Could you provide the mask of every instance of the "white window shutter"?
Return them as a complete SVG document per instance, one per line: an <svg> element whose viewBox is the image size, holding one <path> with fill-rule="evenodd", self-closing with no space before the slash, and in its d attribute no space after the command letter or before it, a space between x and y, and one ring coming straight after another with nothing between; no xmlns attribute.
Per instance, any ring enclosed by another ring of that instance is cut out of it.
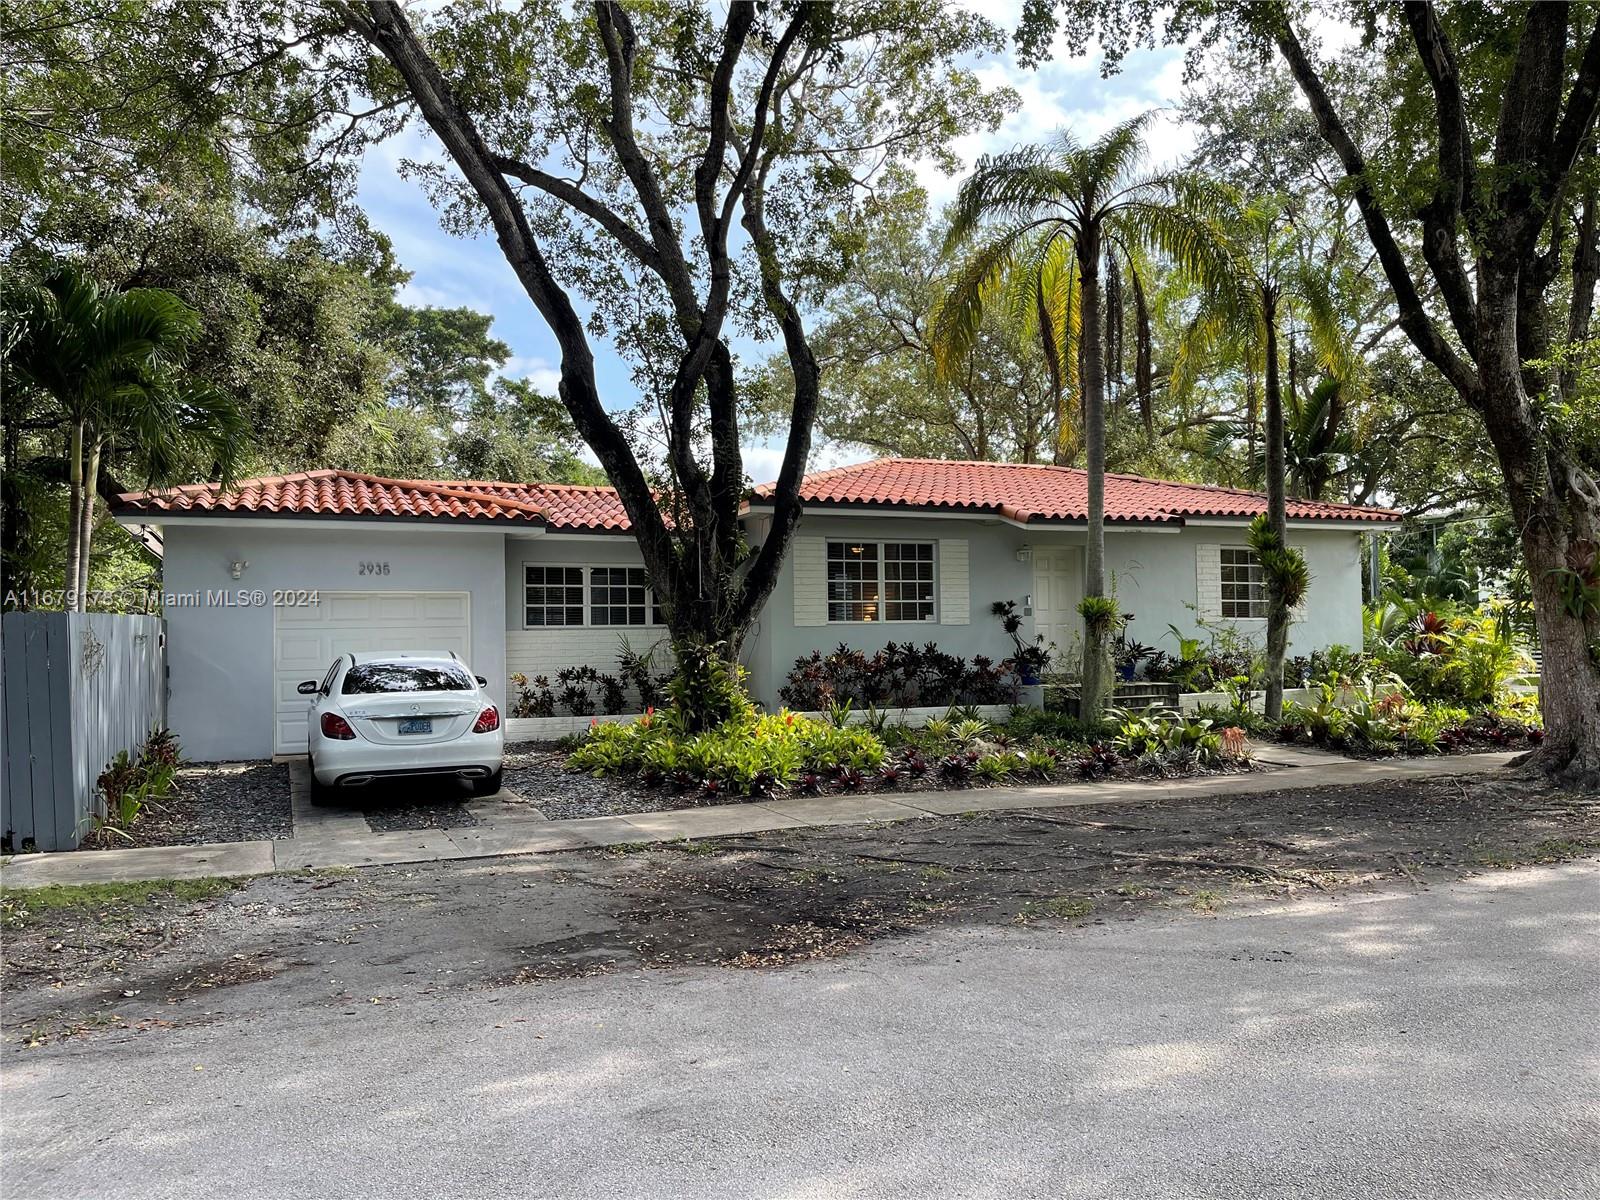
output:
<svg viewBox="0 0 1600 1200"><path fill-rule="evenodd" d="M825 538L796 536L790 551L793 576L793 621L796 626L821 626L827 624L826 542Z"/></svg>
<svg viewBox="0 0 1600 1200"><path fill-rule="evenodd" d="M1199 544L1196 548L1196 604L1200 617L1209 619L1220 618L1222 613L1220 544Z"/></svg>
<svg viewBox="0 0 1600 1200"><path fill-rule="evenodd" d="M968 544L967 539L940 539L938 543L938 560L940 624L963 625L970 623L970 586Z"/></svg>

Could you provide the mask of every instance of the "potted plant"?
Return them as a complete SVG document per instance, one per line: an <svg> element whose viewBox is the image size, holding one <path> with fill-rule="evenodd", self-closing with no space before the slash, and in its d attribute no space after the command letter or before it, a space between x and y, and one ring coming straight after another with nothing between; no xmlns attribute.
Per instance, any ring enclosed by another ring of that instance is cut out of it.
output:
<svg viewBox="0 0 1600 1200"><path fill-rule="evenodd" d="M1120 682L1130 682L1134 680L1140 663L1152 657L1155 652L1153 648L1144 645L1128 638L1125 632L1118 635L1113 646L1113 661L1116 669L1117 677Z"/></svg>

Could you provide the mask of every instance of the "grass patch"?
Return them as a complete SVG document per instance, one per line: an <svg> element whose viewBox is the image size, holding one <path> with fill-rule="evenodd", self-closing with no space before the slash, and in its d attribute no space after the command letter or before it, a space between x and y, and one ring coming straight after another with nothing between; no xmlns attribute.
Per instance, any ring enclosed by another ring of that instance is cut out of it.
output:
<svg viewBox="0 0 1600 1200"><path fill-rule="evenodd" d="M654 844L642 842L626 842L611 845L604 848L606 854L617 856L624 856L650 852L654 848Z"/></svg>
<svg viewBox="0 0 1600 1200"><path fill-rule="evenodd" d="M954 877L953 872L945 868L937 866L925 866L918 871L918 877L925 881L932 881L947 880Z"/></svg>
<svg viewBox="0 0 1600 1200"><path fill-rule="evenodd" d="M1552 864L1586 856L1600 849L1600 842L1584 839L1548 839L1534 844L1480 853L1475 860L1479 865L1507 869L1528 865Z"/></svg>
<svg viewBox="0 0 1600 1200"><path fill-rule="evenodd" d="M159 900L193 903L242 888L249 880L237 877L209 877L189 880L166 879L84 884L57 884L28 888L0 887L0 922L10 928L26 928L58 919L95 915L112 915L107 911L147 904Z"/></svg>
<svg viewBox="0 0 1600 1200"><path fill-rule="evenodd" d="M1211 890L1196 890L1189 896L1189 906L1198 912L1213 912L1222 906L1227 900L1221 892Z"/></svg>
<svg viewBox="0 0 1600 1200"><path fill-rule="evenodd" d="M686 854L696 856L713 855L719 852L719 847L711 842L682 839L669 843L670 847Z"/></svg>
<svg viewBox="0 0 1600 1200"><path fill-rule="evenodd" d="M1072 921L1086 919L1094 910L1094 903L1088 899L1064 896L1044 900L1028 902L1018 914L1018 920L1025 922L1035 919L1048 918Z"/></svg>

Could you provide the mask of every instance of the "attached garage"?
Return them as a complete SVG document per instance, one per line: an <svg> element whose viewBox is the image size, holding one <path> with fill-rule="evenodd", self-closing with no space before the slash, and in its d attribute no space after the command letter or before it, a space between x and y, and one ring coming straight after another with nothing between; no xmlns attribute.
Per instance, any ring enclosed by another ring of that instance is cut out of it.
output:
<svg viewBox="0 0 1600 1200"><path fill-rule="evenodd" d="M337 655L344 653L395 650L453 652L471 664L471 598L468 592L320 592L317 604L275 607L273 640L274 754L301 754L307 746L306 697L296 693L299 682L322 678Z"/></svg>

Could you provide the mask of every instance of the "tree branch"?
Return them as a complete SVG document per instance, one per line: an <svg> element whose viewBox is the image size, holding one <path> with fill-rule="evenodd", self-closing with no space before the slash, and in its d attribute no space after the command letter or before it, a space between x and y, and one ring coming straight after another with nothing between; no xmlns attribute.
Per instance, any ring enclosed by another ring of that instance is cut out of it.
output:
<svg viewBox="0 0 1600 1200"><path fill-rule="evenodd" d="M626 440L601 403L594 375L594 361L583 325L566 292L557 284L527 223L526 216L477 129L417 37L399 4L389 0L368 0L363 9L342 1L338 6L352 27L378 49L401 75L425 119L482 202L494 228L503 253L532 301L554 334L561 351L561 379L558 391L578 430L600 460L627 511L649 569L659 571L667 567L672 545L648 484Z"/></svg>
<svg viewBox="0 0 1600 1200"><path fill-rule="evenodd" d="M507 175L542 191L593 220L610 234L644 266L670 284L659 254L647 237L599 200L571 182L514 158L497 154L493 157L497 169Z"/></svg>
<svg viewBox="0 0 1600 1200"><path fill-rule="evenodd" d="M1418 211L1424 225L1423 254L1435 277L1454 326L1469 354L1476 354L1475 294L1458 249L1459 218L1465 213L1471 226L1476 210L1474 161L1456 59L1431 3L1411 0L1404 5L1406 18L1434 93L1438 132L1438 180L1433 199Z"/></svg>
<svg viewBox="0 0 1600 1200"><path fill-rule="evenodd" d="M1365 160L1336 110L1321 79L1285 15L1275 35L1278 47L1308 102L1325 141L1335 153L1354 188L1354 195L1366 229L1396 297L1400 325L1423 355L1441 371L1462 396L1472 402L1479 392L1477 372L1453 349L1428 314L1381 205L1368 178Z"/></svg>

